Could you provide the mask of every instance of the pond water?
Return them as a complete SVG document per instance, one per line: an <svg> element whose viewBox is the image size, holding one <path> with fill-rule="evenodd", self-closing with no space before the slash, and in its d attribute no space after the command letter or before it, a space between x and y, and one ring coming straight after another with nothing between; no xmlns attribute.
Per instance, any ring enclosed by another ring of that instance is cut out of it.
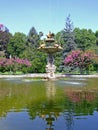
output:
<svg viewBox="0 0 98 130"><path fill-rule="evenodd" d="M17 79L10 78L8 79L0 79L0 130L98 130L98 79L94 78L89 79L81 78L67 78L55 81L46 81L27 79L21 79L23 78Z"/></svg>

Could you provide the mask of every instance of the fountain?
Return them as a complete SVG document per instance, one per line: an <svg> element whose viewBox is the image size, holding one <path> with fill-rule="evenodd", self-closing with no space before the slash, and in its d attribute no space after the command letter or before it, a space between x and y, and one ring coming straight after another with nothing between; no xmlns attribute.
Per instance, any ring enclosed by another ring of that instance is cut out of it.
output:
<svg viewBox="0 0 98 130"><path fill-rule="evenodd" d="M53 57L54 53L61 51L63 48L58 44L57 43L54 39L54 34L50 32L49 33L47 36L47 39L45 39L38 49L41 51L42 51L48 54L47 58L47 62L46 69L47 77L50 79L54 79L55 78L55 74L56 66L54 64L54 55Z"/></svg>

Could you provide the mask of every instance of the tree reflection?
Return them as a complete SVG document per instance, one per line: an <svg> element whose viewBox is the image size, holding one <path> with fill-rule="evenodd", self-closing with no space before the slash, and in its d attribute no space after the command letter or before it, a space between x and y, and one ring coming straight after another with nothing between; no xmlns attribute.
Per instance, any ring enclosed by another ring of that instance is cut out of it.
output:
<svg viewBox="0 0 98 130"><path fill-rule="evenodd" d="M64 112L64 118L66 122L65 121L67 129L68 130L72 130L73 128L74 123L73 116L74 118L73 111L69 110L66 112Z"/></svg>
<svg viewBox="0 0 98 130"><path fill-rule="evenodd" d="M97 95L96 91L88 90L70 90L70 89L66 91L67 100L65 101L65 105L67 110L65 111L64 112L64 118L66 122L67 130L72 130L74 125L74 120L75 116L87 115L91 114L89 115L92 115L95 109L96 111L98 108L98 99L97 101L98 97L98 93Z"/></svg>
<svg viewBox="0 0 98 130"><path fill-rule="evenodd" d="M69 96L67 99L66 97L65 104L65 108L67 109L64 110L64 114L63 114L65 121L67 130L72 130L73 129L74 121L74 104L69 100Z"/></svg>

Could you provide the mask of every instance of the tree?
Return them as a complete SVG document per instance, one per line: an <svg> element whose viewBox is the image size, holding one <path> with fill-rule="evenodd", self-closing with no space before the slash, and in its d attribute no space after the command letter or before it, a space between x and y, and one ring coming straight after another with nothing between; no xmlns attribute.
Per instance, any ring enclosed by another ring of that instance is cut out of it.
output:
<svg viewBox="0 0 98 130"><path fill-rule="evenodd" d="M84 29L75 28L74 30L75 36L75 41L77 45L77 48L83 51L90 50L88 49L93 49L94 50L96 42L96 38L94 32L93 34L92 30L88 29L90 30Z"/></svg>
<svg viewBox="0 0 98 130"><path fill-rule="evenodd" d="M98 46L98 29L95 33L96 39L97 37L96 43Z"/></svg>
<svg viewBox="0 0 98 130"><path fill-rule="evenodd" d="M89 70L91 65L92 65L93 61L96 57L96 56L93 52L89 51L84 52L80 50L75 50L77 51L73 51L66 57L68 58L65 58L64 62L66 66L68 66L72 68L79 68L81 74L83 74L85 70Z"/></svg>
<svg viewBox="0 0 98 130"><path fill-rule="evenodd" d="M56 67L56 71L61 72L62 70L61 64L63 60L62 54L63 50L61 51L56 53L54 56L55 62L54 60ZM55 40L59 46L60 45L62 47L64 43L64 41L62 37L62 31L61 31L57 33L54 38L55 38Z"/></svg>
<svg viewBox="0 0 98 130"><path fill-rule="evenodd" d="M7 48L8 43L12 35L11 34L11 33L4 31L0 31L0 52L2 53L1 56L2 54L5 55Z"/></svg>
<svg viewBox="0 0 98 130"><path fill-rule="evenodd" d="M64 60L66 56L67 58L68 53L71 52L71 51L76 49L76 45L74 39L75 41L75 35L73 31L74 27L73 28L73 24L70 18L70 15L69 14L66 18L64 31L63 29L61 32L62 46L63 47L62 56L62 62L60 66L60 71L65 71L66 67L65 69Z"/></svg>
<svg viewBox="0 0 98 130"><path fill-rule="evenodd" d="M5 56L7 47L7 45L11 36L12 36L10 32L9 34L9 31L7 27L2 24L0 24L0 54L1 58L3 56Z"/></svg>
<svg viewBox="0 0 98 130"><path fill-rule="evenodd" d="M68 15L67 19L66 17L65 27L63 31L62 32L62 36L64 41L63 48L64 48L63 53L63 57L65 58L70 51L71 53L71 51L76 49L76 45L74 39L75 41L75 36L73 30L74 29L73 24L70 18L70 15Z"/></svg>
<svg viewBox="0 0 98 130"><path fill-rule="evenodd" d="M41 72L39 73L45 72L46 59L46 55L38 50L38 48L40 44L40 42L42 42L41 38L43 35L43 33L41 32L37 33L36 29L33 27L32 27L29 32L27 38L25 49L23 53L22 57L24 57L28 59L29 59L29 62L30 60L32 65L29 69L29 72L32 73L37 73Z"/></svg>
<svg viewBox="0 0 98 130"><path fill-rule="evenodd" d="M98 29L95 33L96 39L95 51L98 55Z"/></svg>
<svg viewBox="0 0 98 130"><path fill-rule="evenodd" d="M57 44L61 45L59 46L64 46L64 40L62 34L63 34L63 30L59 32L55 35L55 39L57 42Z"/></svg>
<svg viewBox="0 0 98 130"><path fill-rule="evenodd" d="M21 56L25 49L26 41L26 35L24 33L16 32L14 35L14 37L13 35L9 42L7 47L7 51L8 55L12 55L14 57L21 57Z"/></svg>
<svg viewBox="0 0 98 130"><path fill-rule="evenodd" d="M32 46L32 47L36 47L36 49L39 45L39 41L40 39L43 35L42 31L41 33L40 31L39 34L37 32L35 28L33 27L32 27L29 32L27 42L27 44L30 44L31 42Z"/></svg>

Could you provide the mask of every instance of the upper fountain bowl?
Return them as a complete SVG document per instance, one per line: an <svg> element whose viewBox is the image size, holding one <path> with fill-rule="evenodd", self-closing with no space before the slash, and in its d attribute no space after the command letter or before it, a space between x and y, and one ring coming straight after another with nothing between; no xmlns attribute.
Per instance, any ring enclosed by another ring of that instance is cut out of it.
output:
<svg viewBox="0 0 98 130"><path fill-rule="evenodd" d="M47 36L46 34L47 38L48 39L45 39L38 49L47 53L55 53L61 51L63 48L58 44L57 43L54 39L54 34L50 32L49 33Z"/></svg>

